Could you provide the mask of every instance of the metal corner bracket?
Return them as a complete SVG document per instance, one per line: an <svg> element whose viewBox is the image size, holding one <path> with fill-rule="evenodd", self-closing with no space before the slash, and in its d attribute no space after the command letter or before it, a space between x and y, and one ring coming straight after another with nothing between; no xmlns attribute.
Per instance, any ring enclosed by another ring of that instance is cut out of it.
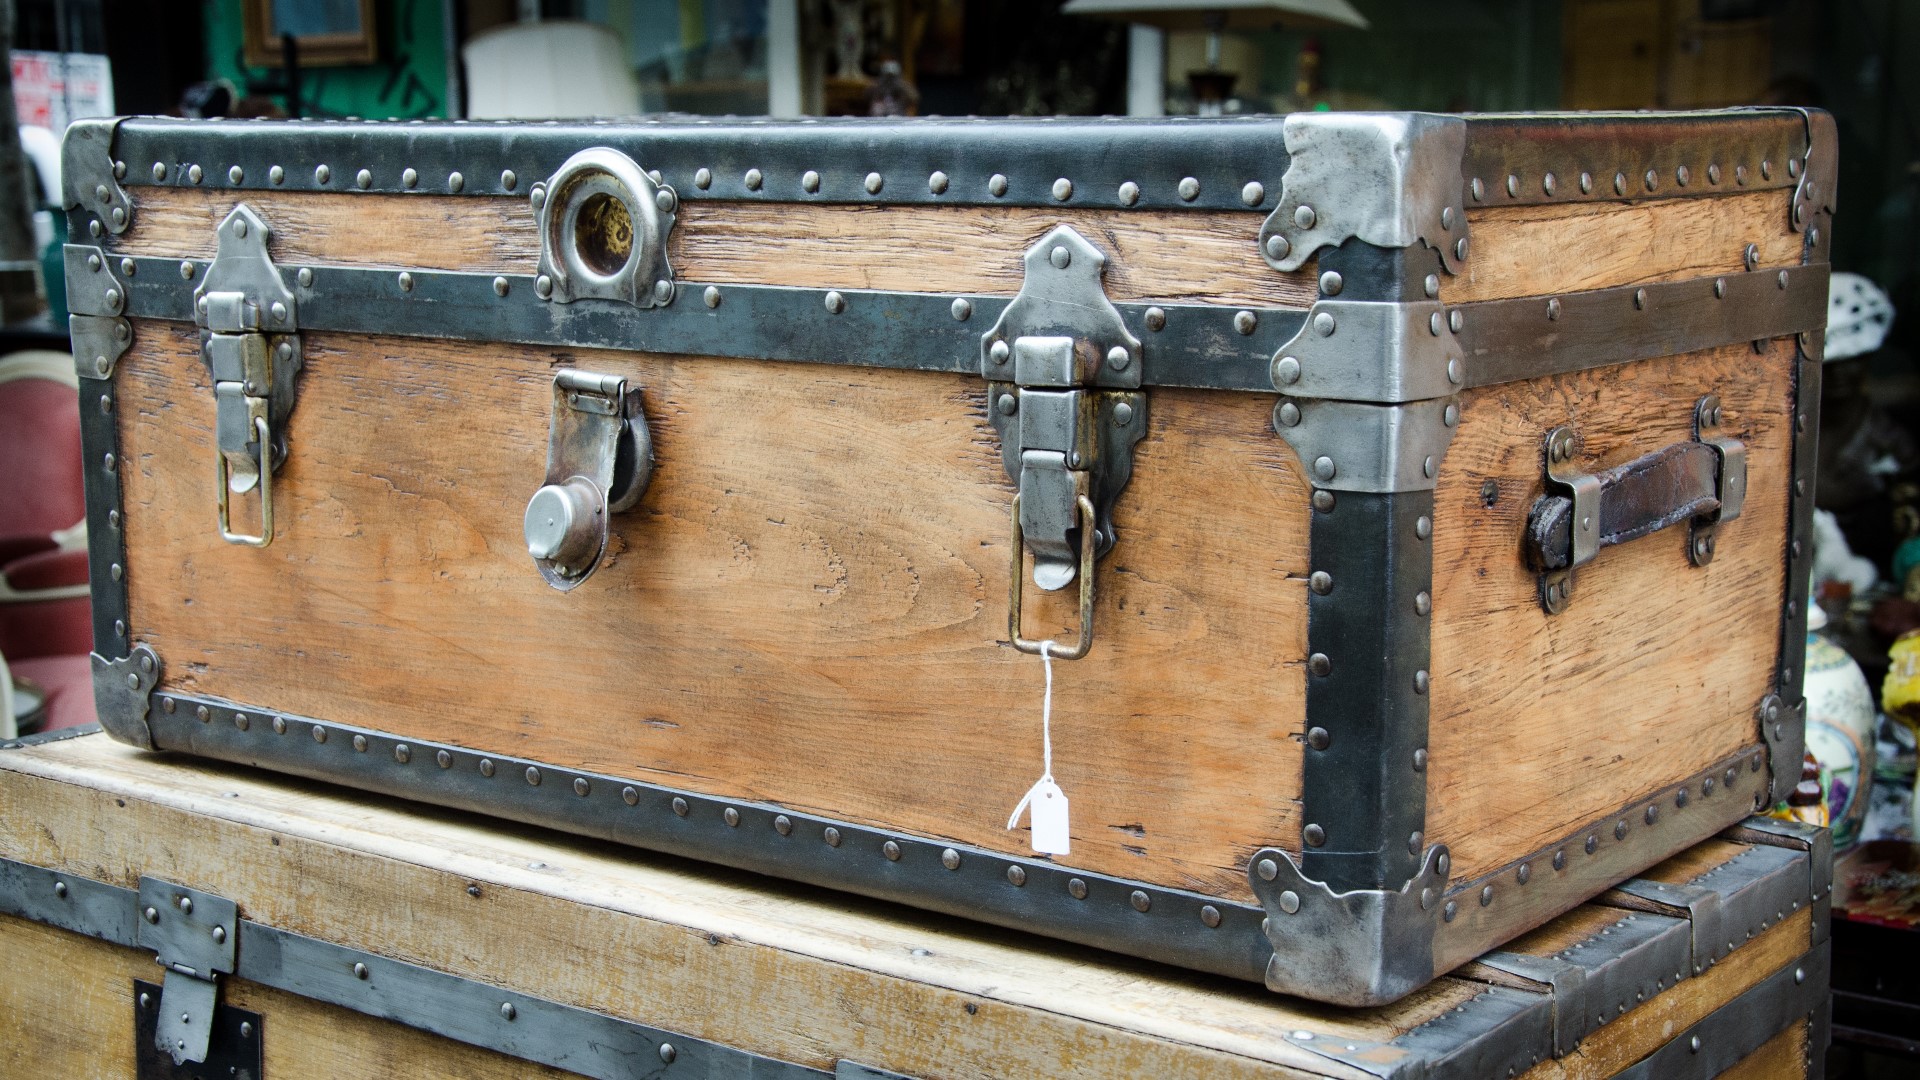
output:
<svg viewBox="0 0 1920 1080"><path fill-rule="evenodd" d="M1387 405L1349 401L1283 397L1273 411L1273 428L1292 447L1310 484L1317 490L1380 493L1431 491L1459 420L1459 407L1451 397Z"/></svg>
<svg viewBox="0 0 1920 1080"><path fill-rule="evenodd" d="M126 172L126 163L113 159L112 151L116 130L124 118L94 117L75 121L67 128L62 147L62 206L68 209L78 208L91 215L87 232L98 240L106 231L118 236L131 225L132 203L120 183Z"/></svg>
<svg viewBox="0 0 1920 1080"><path fill-rule="evenodd" d="M218 251L194 294L194 317L203 330L203 353L213 381L218 471L216 500L221 538L233 543L266 548L274 537L272 477L288 456L286 428L297 400L297 378L304 359L298 329L298 301L269 255L270 226L249 206L241 202L227 216L218 229ZM261 527L258 534L235 531L229 518L230 495L249 492L258 486Z"/></svg>
<svg viewBox="0 0 1920 1080"><path fill-rule="evenodd" d="M1325 884L1307 877L1292 855L1276 848L1260 849L1250 860L1248 880L1267 913L1266 934L1276 951L1267 968L1265 982L1270 991L1299 994L1311 987L1313 997L1339 1005L1366 1006L1388 1003L1426 984L1434 977L1432 940L1437 901L1447 889L1450 860L1446 847L1434 844L1426 849L1418 872L1398 890L1365 889L1336 893Z"/></svg>
<svg viewBox="0 0 1920 1080"><path fill-rule="evenodd" d="M164 972L156 1037L157 1048L168 1054L176 1065L206 1061L218 991L217 976L234 973L240 925L236 902L206 892L143 876L138 883L139 920L134 924L137 946L153 952Z"/></svg>
<svg viewBox="0 0 1920 1080"><path fill-rule="evenodd" d="M549 179L532 187L529 196L536 212L541 246L534 292L542 299L561 304L584 299L616 300L644 309L672 304L676 289L665 245L675 220L678 195L621 152L601 146L573 153Z"/></svg>
<svg viewBox="0 0 1920 1080"><path fill-rule="evenodd" d="M1832 114L1822 110L1795 108L1806 123L1807 149L1804 160L1798 163L1798 182L1794 191L1791 214L1791 226L1794 231L1804 233L1817 228L1817 222L1823 217L1829 217L1837 208L1837 132Z"/></svg>
<svg viewBox="0 0 1920 1080"><path fill-rule="evenodd" d="M1446 397L1460 391L1466 377L1465 356L1455 328L1464 324L1457 309L1450 313L1439 301L1387 302L1320 299L1312 306L1298 333L1273 355L1270 371L1274 388L1293 398L1340 399L1349 402L1400 403Z"/></svg>
<svg viewBox="0 0 1920 1080"><path fill-rule="evenodd" d="M1448 273L1459 273L1468 254L1468 229L1463 199L1466 122L1460 118L1426 113L1303 113L1286 116L1282 129L1289 162L1277 204L1263 224L1260 235L1261 253L1275 270L1297 271L1322 247L1336 247L1351 236L1383 248L1410 248L1418 241L1437 251Z"/></svg>
<svg viewBox="0 0 1920 1080"><path fill-rule="evenodd" d="M1072 228L1061 224L1026 251L1022 289L980 340L979 372L988 380L988 417L1001 439L1003 468L1018 487L1015 500L1020 547L1033 554L1033 582L1046 591L1058 590L1080 579L1081 624L1079 641L1053 653L1064 660L1084 656L1092 641L1093 575L1081 569L1112 548L1115 538L1110 509L1131 478L1133 449L1147 431L1147 395L1142 390L1143 347L1103 290L1106 255ZM1013 621L1009 632L1016 649L1037 651L1040 642L1027 640ZM1017 620L1022 551L1015 550L1013 608Z"/></svg>
<svg viewBox="0 0 1920 1080"><path fill-rule="evenodd" d="M148 720L151 696L160 679L162 668L159 658L151 647L143 643L133 647L128 657L109 659L96 652L90 655L95 701L100 723L113 736L123 742L149 750L155 748Z"/></svg>

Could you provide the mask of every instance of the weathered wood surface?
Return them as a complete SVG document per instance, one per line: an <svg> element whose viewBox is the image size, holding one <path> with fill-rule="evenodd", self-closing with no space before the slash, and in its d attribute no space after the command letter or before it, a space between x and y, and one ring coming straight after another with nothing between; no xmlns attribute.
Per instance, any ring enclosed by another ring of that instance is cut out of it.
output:
<svg viewBox="0 0 1920 1080"><path fill-rule="evenodd" d="M821 1069L842 1057L913 1076L1210 1077L1350 1075L1286 1041L1286 1033L1303 1027L1335 1037L1387 1040L1470 999L1476 985L1445 978L1387 1009L1343 1010L1274 996L1257 985L1201 977L1074 947L664 857L176 756L147 754L93 736L0 754L0 856L133 887L143 873L234 898L245 917L267 925Z"/></svg>
<svg viewBox="0 0 1920 1080"><path fill-rule="evenodd" d="M1017 294L1024 277L1023 252L1056 225L1070 224L1109 256L1105 287L1113 300L1305 306L1317 295L1315 270L1281 275L1267 266L1257 250L1260 215L1238 212L1176 212L997 207L864 206L683 202L667 244L676 279L687 285L734 284L998 295ZM110 245L127 254L206 259L213 256L217 225L242 200L273 226L272 252L277 262L532 274L541 248L531 205L526 199L420 195L351 196L284 192L223 192L186 188L137 188L134 226Z"/></svg>
<svg viewBox="0 0 1920 1080"><path fill-rule="evenodd" d="M1435 513L1428 835L1450 845L1456 879L1471 878L1558 840L1573 828L1710 765L1759 737L1753 710L1772 682L1785 588L1784 546L1791 459L1792 343L1775 340L1762 356L1742 345L1639 364L1469 391L1463 395L1461 425L1439 475ZM1560 616L1545 615L1519 549L1527 513L1542 492L1542 438L1556 424L1573 424L1580 436L1578 468L1595 471L1691 437L1693 404L1709 390L1721 394L1730 429L1748 445L1749 489L1742 517L1721 527L1714 562L1701 569L1688 565L1685 525L1609 549L1577 572L1573 601Z"/></svg>
<svg viewBox="0 0 1920 1080"><path fill-rule="evenodd" d="M1304 306L1318 297L1315 264L1288 275L1269 269L1257 251L1260 215L1249 213L731 203L683 203L667 249L678 280L691 284L754 284L1012 296L1023 282L1022 252L1058 223L1072 225L1108 254L1107 291L1114 300ZM1747 243L1757 244L1760 266L1797 265L1802 237L1788 228L1788 192L1768 191L1623 203L1501 207L1469 210L1473 249L1463 276L1441 275L1441 299L1458 303L1674 280L1741 271ZM289 192L236 193L192 188L138 188L133 228L108 244L123 254L206 259L214 254L216 227L237 202L246 201L274 227L271 251L278 262L532 274L540 245L530 204L524 199L415 195L331 195Z"/></svg>
<svg viewBox="0 0 1920 1080"><path fill-rule="evenodd" d="M1774 190L1717 196L1646 200L1629 203L1591 203L1470 209L1471 253L1462 276L1442 276L1441 300L1462 303L1697 278L1743 271L1745 246L1755 244L1761 267L1798 265L1803 236L1790 230L1790 191Z"/></svg>
<svg viewBox="0 0 1920 1080"><path fill-rule="evenodd" d="M1011 495L979 384L937 375L309 334L288 463L275 477L277 540L264 551L221 542L212 511L211 395L190 326L143 323L119 366L131 628L165 659L167 688L606 773L654 780L1023 854L1029 834L1005 829L1007 816L1040 772L1041 663L1005 642ZM1271 433L1268 402L1251 395L1155 392L1151 428L1115 517L1119 544L1100 564L1096 643L1088 659L1057 665L1053 772L1073 803L1073 866L1249 900L1245 859L1266 842L1298 843L1308 497L1290 450ZM591 580L565 595L546 586L524 551L522 507L544 478L552 369L563 364L627 376L642 389L659 465L641 505L614 520L610 556ZM1070 637L1076 596L1029 590L1028 633Z"/></svg>

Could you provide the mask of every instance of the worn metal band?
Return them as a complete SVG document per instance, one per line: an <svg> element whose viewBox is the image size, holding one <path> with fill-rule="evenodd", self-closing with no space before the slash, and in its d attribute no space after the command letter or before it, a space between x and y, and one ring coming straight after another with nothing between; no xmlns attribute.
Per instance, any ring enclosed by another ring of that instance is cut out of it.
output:
<svg viewBox="0 0 1920 1080"><path fill-rule="evenodd" d="M1692 932L1687 963L1693 974L1701 974L1793 910L1784 905L1794 901L1809 903L1816 899L1805 890L1805 854L1783 847L1757 845L1686 883L1673 883L1642 878L1619 884L1609 898L1627 905L1663 911L1684 911Z"/></svg>
<svg viewBox="0 0 1920 1080"><path fill-rule="evenodd" d="M241 919L229 943L238 959L234 977L370 1016L386 1019L505 1055L603 1080L623 1080L636 1076L736 1076L764 1080L796 1080L829 1077L830 1073L513 991ZM133 890L0 857L0 912L128 947L139 947L139 892Z"/></svg>
<svg viewBox="0 0 1920 1080"><path fill-rule="evenodd" d="M1620 917L1594 935L1547 956L1500 950L1480 957L1477 965L1549 987L1552 995L1553 1054L1556 1058L1574 1052L1587 1036L1682 981L1690 967L1690 927L1685 919L1643 912L1622 912Z"/></svg>
<svg viewBox="0 0 1920 1080"><path fill-rule="evenodd" d="M1756 1053L1761 1047L1795 1023L1816 1019L1814 1015L1828 1000L1830 969L1829 945L1822 943L1760 982L1616 1076L1616 1080L1688 1080L1718 1076Z"/></svg>
<svg viewBox="0 0 1920 1080"><path fill-rule="evenodd" d="M88 552L94 651L105 658L127 657L129 651L125 540L123 529L117 411L119 404L111 364L106 378L83 370L79 388L85 506L89 540Z"/></svg>
<svg viewBox="0 0 1920 1080"><path fill-rule="evenodd" d="M515 820L884 899L1241 979L1259 980L1272 951L1260 929L1265 912L1252 905L874 828L758 803L720 798L528 760L267 711L196 696L155 693L149 715L154 747L252 765Z"/></svg>
<svg viewBox="0 0 1920 1080"><path fill-rule="evenodd" d="M1311 513L1305 759L1302 783L1303 871L1338 892L1396 887L1415 875L1426 849L1426 775L1432 571L1432 491L1381 494L1339 492Z"/></svg>
<svg viewBox="0 0 1920 1080"><path fill-rule="evenodd" d="M1808 151L1808 125L1800 109L1732 109L1714 113L1587 113L1467 117L1465 164L1467 207L1582 202L1701 195L1794 187Z"/></svg>
<svg viewBox="0 0 1920 1080"><path fill-rule="evenodd" d="M1826 321L1829 267L1818 264L1540 297L1490 301L1458 306L1463 322L1457 338L1466 355L1465 386L1478 387L1684 353L1731 344L1789 336L1824 327Z"/></svg>
<svg viewBox="0 0 1920 1080"><path fill-rule="evenodd" d="M911 120L817 119L797 121L655 118L600 123L301 121L188 121L137 117L121 121L112 152L126 166L124 184L225 189L523 196L582 148L604 146L625 154L675 190L681 200L1228 210L1271 209L1288 164L1281 116L1218 119L964 118Z"/></svg>
<svg viewBox="0 0 1920 1080"><path fill-rule="evenodd" d="M1823 369L1824 333L1818 331L1797 336L1794 363L1794 434L1791 487L1789 493L1789 527L1786 549L1786 589L1773 693L1787 714L1768 724L1762 703L1761 729L1773 756L1773 798L1783 801L1799 782L1803 760L1805 703L1803 693L1808 612L1814 547L1813 522L1817 476L1819 415Z"/></svg>
<svg viewBox="0 0 1920 1080"><path fill-rule="evenodd" d="M532 276L329 267L298 271L283 266L280 273L298 298L301 330L362 333L895 368L978 375L981 337L1011 302L1010 297L733 285L715 285L706 303L702 283L681 281L679 299L666 308L641 309L613 301L582 300L560 306L538 298ZM1299 309L1129 303L1116 305L1129 331L1143 341L1143 381L1148 385L1270 391L1269 356L1299 330L1305 313ZM191 319L193 283L182 278L178 259L134 258L127 310L136 317L175 320ZM1251 333L1242 333L1235 322L1243 311L1252 315ZM69 246L69 273L87 249ZM207 263L191 260L199 277Z"/></svg>

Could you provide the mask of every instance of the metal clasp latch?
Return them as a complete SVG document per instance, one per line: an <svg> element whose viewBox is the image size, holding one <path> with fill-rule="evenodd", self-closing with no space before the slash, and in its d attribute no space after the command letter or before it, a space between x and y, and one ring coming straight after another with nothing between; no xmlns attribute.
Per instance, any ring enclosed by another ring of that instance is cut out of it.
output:
<svg viewBox="0 0 1920 1080"><path fill-rule="evenodd" d="M639 389L629 389L625 378L566 369L555 374L546 479L527 505L523 523L528 549L545 581L562 592L572 590L594 571L604 554L609 536L609 514L632 508L647 488L653 467L651 442Z"/></svg>
<svg viewBox="0 0 1920 1080"><path fill-rule="evenodd" d="M1033 554L1033 582L1045 591L1059 590L1079 579L1080 632L1076 643L1048 650L1057 659L1084 657L1093 642L1094 561L1114 545L1111 506L1131 477L1133 447L1146 431L1146 395L1141 390L1142 347L1102 290L1106 256L1069 226L1058 226L1026 252L1024 286L982 341L981 373L989 380L989 417L1002 441L1003 466L1018 488L1014 503L1014 560L1011 573L1009 635L1016 649L1037 654L1041 643L1022 634L1023 551Z"/></svg>
<svg viewBox="0 0 1920 1080"><path fill-rule="evenodd" d="M232 210L219 229L218 252L196 294L196 320L204 330L203 353L212 377L215 400L217 512L221 537L230 543L264 547L272 542L274 531L272 475L287 458L285 425L295 401L295 378L302 363L294 296L267 255L268 225L244 203ZM257 535L235 531L230 521L230 495L245 493L259 487L261 529Z"/></svg>
<svg viewBox="0 0 1920 1080"><path fill-rule="evenodd" d="M141 877L138 888L140 920L136 925L137 945L155 953L157 962L165 969L155 1045L177 1064L206 1061L218 988L217 976L235 972L238 925L237 905L232 900L152 878Z"/></svg>

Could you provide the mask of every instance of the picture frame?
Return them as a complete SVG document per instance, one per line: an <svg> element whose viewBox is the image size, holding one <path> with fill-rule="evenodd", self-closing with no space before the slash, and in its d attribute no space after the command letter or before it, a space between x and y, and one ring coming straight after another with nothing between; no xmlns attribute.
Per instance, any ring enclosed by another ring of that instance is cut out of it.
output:
<svg viewBox="0 0 1920 1080"><path fill-rule="evenodd" d="M293 32L297 43L299 64L304 67L368 65L377 59L378 47L374 19L374 0L243 0L243 52L247 66L273 68L283 67L282 32Z"/></svg>

